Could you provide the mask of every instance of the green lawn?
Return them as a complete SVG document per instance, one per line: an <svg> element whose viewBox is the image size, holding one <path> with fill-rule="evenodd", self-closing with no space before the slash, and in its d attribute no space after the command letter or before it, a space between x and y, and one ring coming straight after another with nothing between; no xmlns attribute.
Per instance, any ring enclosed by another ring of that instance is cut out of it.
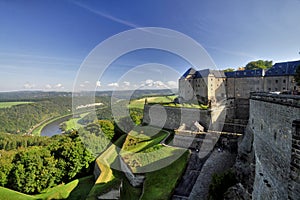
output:
<svg viewBox="0 0 300 200"><path fill-rule="evenodd" d="M173 95L169 96L162 96L150 97L146 97L139 99L131 100L129 106L129 108L138 108L143 109L145 103L145 99L147 99L147 102L150 103L166 103L173 102L173 100L178 96L176 95Z"/></svg>
<svg viewBox="0 0 300 200"><path fill-rule="evenodd" d="M157 171L146 173L146 178L144 184L144 192L142 197L140 198L143 200L161 200L170 199L173 191L178 181L182 175L184 171L189 155L190 154L187 150L182 156L170 165Z"/></svg>
<svg viewBox="0 0 300 200"><path fill-rule="evenodd" d="M173 95L169 96L164 96L150 97L146 97L139 99L135 99L130 101L129 108L137 108L144 109L145 99L147 99L147 103L152 104L159 104L163 106L177 107L180 108L191 108L204 109L208 109L208 107L207 105L191 103L187 103L177 104L173 103L174 99L178 96L177 95Z"/></svg>
<svg viewBox="0 0 300 200"><path fill-rule="evenodd" d="M80 199L86 199L89 193L93 187L95 183L95 179L94 175L93 175L79 179L78 185L72 191L67 199L69 200Z"/></svg>
<svg viewBox="0 0 300 200"><path fill-rule="evenodd" d="M28 195L14 191L0 186L0 195L1 199L10 200L35 200L36 198L30 195Z"/></svg>
<svg viewBox="0 0 300 200"><path fill-rule="evenodd" d="M141 173L155 170L155 169L159 168L162 163L168 163L176 160L179 156L183 154L185 150L178 148L173 147L165 146L159 143L169 134L166 131L160 130L156 128L147 126L147 127L140 126L142 127L137 127L132 131L128 135L124 143L120 154L124 160L134 173Z"/></svg>
<svg viewBox="0 0 300 200"><path fill-rule="evenodd" d="M16 105L25 104L34 103L32 102L23 102L19 101L21 102L0 102L0 109L3 108L8 108Z"/></svg>
<svg viewBox="0 0 300 200"><path fill-rule="evenodd" d="M124 154L125 152L134 153L139 152L146 149L151 147L161 142L168 134L167 132L159 130L160 129L154 129L150 130L148 126L147 129L137 130L136 129L130 132L129 133L126 139L122 148Z"/></svg>
<svg viewBox="0 0 300 200"><path fill-rule="evenodd" d="M94 176L92 175L90 176L77 179L67 184L62 184L52 188L43 191L43 193L35 195L29 195L25 194L12 190L2 187L0 187L0 199L11 200L33 200L37 199L41 200L56 199L84 199L87 195L89 191L94 184Z"/></svg>
<svg viewBox="0 0 300 200"><path fill-rule="evenodd" d="M125 176L124 174L123 183L123 187L121 191L121 198L119 199L126 200L139 200L142 193L142 188L136 188L132 186L131 186L129 182Z"/></svg>

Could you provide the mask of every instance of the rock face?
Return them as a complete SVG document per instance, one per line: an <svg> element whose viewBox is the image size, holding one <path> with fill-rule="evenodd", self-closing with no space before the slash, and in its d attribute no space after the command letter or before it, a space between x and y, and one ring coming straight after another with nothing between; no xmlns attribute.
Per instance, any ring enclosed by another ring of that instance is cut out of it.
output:
<svg viewBox="0 0 300 200"><path fill-rule="evenodd" d="M253 186L255 175L255 156L253 146L253 141L254 137L253 136L253 132L248 128L247 128L244 134L242 139L239 143L238 148L238 153L235 165L234 164L234 169L236 176L237 180L241 183L246 193L250 193L251 194L253 190Z"/></svg>
<svg viewBox="0 0 300 200"><path fill-rule="evenodd" d="M251 196L243 186L241 183L239 183L235 185L231 187L230 187L224 195L224 200L250 200L251 198Z"/></svg>

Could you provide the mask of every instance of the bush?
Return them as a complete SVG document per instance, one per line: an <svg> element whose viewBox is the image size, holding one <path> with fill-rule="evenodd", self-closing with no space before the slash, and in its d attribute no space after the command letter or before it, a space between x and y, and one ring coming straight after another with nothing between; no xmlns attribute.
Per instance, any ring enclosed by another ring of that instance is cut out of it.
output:
<svg viewBox="0 0 300 200"><path fill-rule="evenodd" d="M223 200L223 196L225 192L226 192L228 188L236 184L237 182L234 174L232 170L228 170L224 172L219 174L213 174L211 183L209 187L209 200Z"/></svg>

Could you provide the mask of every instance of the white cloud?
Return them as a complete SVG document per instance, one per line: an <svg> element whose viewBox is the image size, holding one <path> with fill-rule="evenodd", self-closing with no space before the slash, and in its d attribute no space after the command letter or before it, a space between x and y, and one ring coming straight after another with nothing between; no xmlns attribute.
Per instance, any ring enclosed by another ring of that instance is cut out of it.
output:
<svg viewBox="0 0 300 200"><path fill-rule="evenodd" d="M84 84L89 84L91 82L88 81L84 81Z"/></svg>
<svg viewBox="0 0 300 200"><path fill-rule="evenodd" d="M166 85L161 81L155 81L154 83L153 81L153 86L157 87L161 87Z"/></svg>
<svg viewBox="0 0 300 200"><path fill-rule="evenodd" d="M119 87L119 84L117 83L109 83L108 86L111 87Z"/></svg>
<svg viewBox="0 0 300 200"><path fill-rule="evenodd" d="M35 84L27 82L22 86L26 89L33 89L35 86Z"/></svg>
<svg viewBox="0 0 300 200"><path fill-rule="evenodd" d="M97 81L96 84L97 87L101 87L101 82L99 81Z"/></svg>
<svg viewBox="0 0 300 200"><path fill-rule="evenodd" d="M177 82L173 81L167 81L167 85L171 88L173 88L177 87Z"/></svg>
<svg viewBox="0 0 300 200"><path fill-rule="evenodd" d="M147 87L154 88L152 87L159 88L165 88L167 87L165 83L161 81L155 81L150 79L146 79L148 80L142 82L140 86L141 87Z"/></svg>
<svg viewBox="0 0 300 200"><path fill-rule="evenodd" d="M130 86L130 82L126 81L123 82L125 86Z"/></svg>
<svg viewBox="0 0 300 200"><path fill-rule="evenodd" d="M81 87L85 87L85 85L83 84L78 85Z"/></svg>
<svg viewBox="0 0 300 200"><path fill-rule="evenodd" d="M63 89L64 88L62 84L61 83L57 83L59 84L54 85L54 88L59 89Z"/></svg>
<svg viewBox="0 0 300 200"><path fill-rule="evenodd" d="M45 87L47 89L51 89L53 87L49 84L46 84Z"/></svg>

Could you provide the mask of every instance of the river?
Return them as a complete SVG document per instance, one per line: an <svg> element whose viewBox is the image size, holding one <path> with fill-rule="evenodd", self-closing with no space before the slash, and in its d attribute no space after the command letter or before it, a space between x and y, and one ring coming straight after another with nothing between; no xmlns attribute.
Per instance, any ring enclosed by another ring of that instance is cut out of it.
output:
<svg viewBox="0 0 300 200"><path fill-rule="evenodd" d="M54 135L61 134L62 132L62 130L60 128L60 124L70 119L73 116L65 116L67 117L63 117L56 120L46 125L41 131L41 136L48 136L50 137Z"/></svg>

